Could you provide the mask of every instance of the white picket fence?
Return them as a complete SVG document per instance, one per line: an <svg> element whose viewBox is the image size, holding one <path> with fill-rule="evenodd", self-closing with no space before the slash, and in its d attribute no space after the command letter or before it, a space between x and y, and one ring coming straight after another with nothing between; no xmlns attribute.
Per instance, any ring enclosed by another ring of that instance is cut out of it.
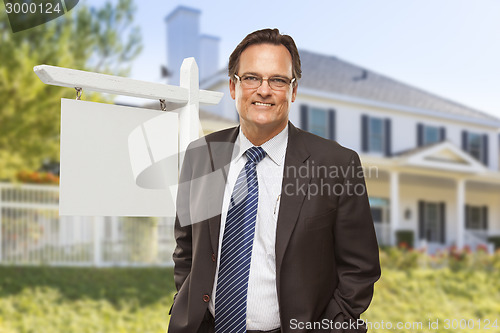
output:
<svg viewBox="0 0 500 333"><path fill-rule="evenodd" d="M174 218L141 217L59 217L58 211L59 191L58 186L17 184L0 183L0 264L9 265L39 265L94 266L98 267L115 266L172 266L172 254L175 243L173 232Z"/></svg>

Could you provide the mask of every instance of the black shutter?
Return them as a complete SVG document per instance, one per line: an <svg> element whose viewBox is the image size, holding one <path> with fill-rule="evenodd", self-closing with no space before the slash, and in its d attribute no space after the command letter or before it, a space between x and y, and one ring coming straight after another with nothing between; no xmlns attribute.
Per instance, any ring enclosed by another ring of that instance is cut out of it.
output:
<svg viewBox="0 0 500 333"><path fill-rule="evenodd" d="M464 216L465 223L465 227L466 229L470 229L470 207L469 205L465 205L465 218Z"/></svg>
<svg viewBox="0 0 500 333"><path fill-rule="evenodd" d="M418 201L418 210L419 230L419 239L425 239L424 225L425 221L425 205L424 201Z"/></svg>
<svg viewBox="0 0 500 333"><path fill-rule="evenodd" d="M331 140L335 140L336 136L335 128L336 118L336 114L334 109L330 109L328 112L328 116L329 132L329 139Z"/></svg>
<svg viewBox="0 0 500 333"><path fill-rule="evenodd" d="M489 162L488 153L488 136L489 135L485 134L483 136L483 143L482 147L483 151L482 158L483 156L483 162L487 167Z"/></svg>
<svg viewBox="0 0 500 333"><path fill-rule="evenodd" d="M423 133L424 129L423 124L419 123L417 125L417 146L419 147L423 145Z"/></svg>
<svg viewBox="0 0 500 333"><path fill-rule="evenodd" d="M440 140L441 142L446 140L446 128L444 127L440 127Z"/></svg>
<svg viewBox="0 0 500 333"><path fill-rule="evenodd" d="M391 146L392 148L391 129L391 119L387 118L386 120L385 118L385 156L390 156L392 155L392 151Z"/></svg>
<svg viewBox="0 0 500 333"><path fill-rule="evenodd" d="M300 127L305 131L309 131L308 118L308 109L307 105L301 105L300 108L300 120L301 124Z"/></svg>
<svg viewBox="0 0 500 333"><path fill-rule="evenodd" d="M368 123L369 119L367 115L362 115L362 119L361 117L362 122L361 127L362 127L361 134L362 148L362 152L368 152L369 148L368 138L369 136L368 130L369 131L368 127Z"/></svg>
<svg viewBox="0 0 500 333"><path fill-rule="evenodd" d="M483 206L482 208L482 212L483 224L484 230L488 230L488 206Z"/></svg>
<svg viewBox="0 0 500 333"><path fill-rule="evenodd" d="M463 150L468 152L468 148L467 150L468 144L468 135L467 131L463 130L465 131L462 131L462 150Z"/></svg>
<svg viewBox="0 0 500 333"><path fill-rule="evenodd" d="M440 240L442 244L445 244L446 240L446 233L445 235L446 229L446 219L445 204L446 203L442 202L439 204L440 216L440 222L441 234L441 238Z"/></svg>

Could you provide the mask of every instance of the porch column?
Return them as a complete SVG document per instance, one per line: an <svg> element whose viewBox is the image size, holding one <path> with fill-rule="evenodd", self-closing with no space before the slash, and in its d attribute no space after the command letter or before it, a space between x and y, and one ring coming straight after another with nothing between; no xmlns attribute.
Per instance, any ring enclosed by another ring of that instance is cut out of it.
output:
<svg viewBox="0 0 500 333"><path fill-rule="evenodd" d="M397 241L396 236L396 232L399 228L399 172L393 170L390 175L390 237L391 245L395 246Z"/></svg>
<svg viewBox="0 0 500 333"><path fill-rule="evenodd" d="M456 193L457 193L456 203L457 207L456 206L457 212L457 222L456 245L459 250L464 246L465 230L465 218L464 214L465 200L465 179L457 179L457 189Z"/></svg>

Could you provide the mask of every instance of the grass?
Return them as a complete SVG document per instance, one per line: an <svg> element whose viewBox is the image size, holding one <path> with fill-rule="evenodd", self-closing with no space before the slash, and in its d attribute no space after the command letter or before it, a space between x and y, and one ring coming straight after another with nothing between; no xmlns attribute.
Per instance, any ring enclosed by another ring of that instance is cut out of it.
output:
<svg viewBox="0 0 500 333"><path fill-rule="evenodd" d="M21 333L68 332L96 333L101 332L140 332L148 333L165 332L168 324L168 313L174 292L173 271L167 268L113 268L107 269L43 267L0 267L0 333L23 332Z"/></svg>
<svg viewBox="0 0 500 333"><path fill-rule="evenodd" d="M0 333L82 333L119 332L136 333L164 333L168 325L168 313L175 291L172 268L111 268L107 269L44 267L12 267L0 266ZM375 287L375 293L370 309L361 317L372 324L371 332L431 333L452 332L456 333L491 332L500 332L500 252L493 256L465 254L455 261L454 257L427 258L422 254L392 249L381 253L382 277ZM397 322L406 324L407 328L397 329ZM445 329L448 318L450 329ZM484 327L489 319L489 330ZM429 328L429 321L434 325Z"/></svg>
<svg viewBox="0 0 500 333"><path fill-rule="evenodd" d="M500 274L483 270L471 271L453 271L448 268L438 269L413 269L405 271L390 269L383 270L383 276L376 285L373 299L369 309L362 317L367 321L371 322L373 329L369 332L420 333L451 332L455 333L490 332L500 332ZM406 328L399 329L395 326L399 323L407 324ZM429 322L436 323L433 327L429 328ZM489 320L489 329L483 328ZM391 330L387 325L393 325ZM381 324L383 319L385 328Z"/></svg>

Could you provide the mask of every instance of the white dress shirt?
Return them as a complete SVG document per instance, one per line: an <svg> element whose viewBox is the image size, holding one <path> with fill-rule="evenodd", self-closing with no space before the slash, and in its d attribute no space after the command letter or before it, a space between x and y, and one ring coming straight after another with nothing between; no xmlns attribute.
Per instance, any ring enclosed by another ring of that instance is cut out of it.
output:
<svg viewBox="0 0 500 333"><path fill-rule="evenodd" d="M288 141L288 124L279 134L261 145L267 155L256 167L257 173L259 194L255 232L249 276L247 300L247 330L270 330L280 327L279 309L276 285L276 260L275 253L276 231L283 175L285 155ZM215 308L216 290L220 260L220 256L225 225L231 196L238 176L247 161L245 151L254 145L245 137L240 128L230 165L223 199L216 275L209 307L210 312L215 315Z"/></svg>

